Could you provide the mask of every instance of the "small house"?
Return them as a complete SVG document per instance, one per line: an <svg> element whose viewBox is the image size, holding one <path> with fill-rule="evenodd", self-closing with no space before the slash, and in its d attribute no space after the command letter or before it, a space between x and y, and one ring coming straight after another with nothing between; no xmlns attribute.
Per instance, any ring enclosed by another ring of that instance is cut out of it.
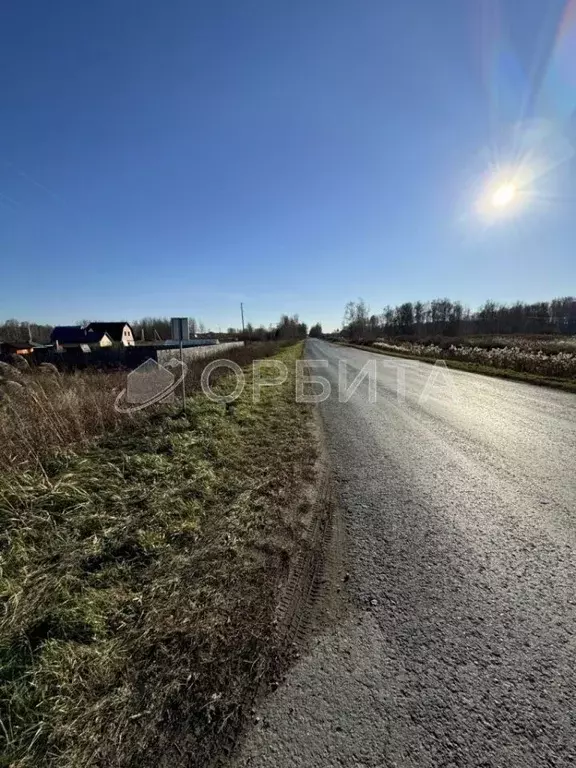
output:
<svg viewBox="0 0 576 768"><path fill-rule="evenodd" d="M107 333L94 330L92 331L80 326L56 326L51 334L51 340L57 350L66 349L80 349L85 352L93 349L113 346L113 341Z"/></svg>
<svg viewBox="0 0 576 768"><path fill-rule="evenodd" d="M0 343L0 354L7 355L11 354L24 355L28 355L32 354L36 346L31 342L19 342L5 341Z"/></svg>
<svg viewBox="0 0 576 768"><path fill-rule="evenodd" d="M133 330L129 323L122 321L117 322L97 322L89 323L86 327L87 331L94 332L103 333L107 334L115 345L128 346L135 346L135 340Z"/></svg>

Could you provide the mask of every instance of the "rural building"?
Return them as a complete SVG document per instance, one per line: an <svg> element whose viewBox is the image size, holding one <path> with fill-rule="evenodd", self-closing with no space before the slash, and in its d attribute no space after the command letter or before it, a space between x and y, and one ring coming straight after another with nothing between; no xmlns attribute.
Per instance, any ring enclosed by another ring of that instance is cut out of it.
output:
<svg viewBox="0 0 576 768"><path fill-rule="evenodd" d="M94 330L90 331L86 328L79 326L56 326L51 334L51 340L57 349L81 349L85 352L95 348L110 347L114 344L108 333Z"/></svg>
<svg viewBox="0 0 576 768"><path fill-rule="evenodd" d="M118 322L97 322L89 323L86 327L87 331L91 331L108 334L114 344L124 346L135 346L135 340L133 330L129 323L123 321Z"/></svg>
<svg viewBox="0 0 576 768"><path fill-rule="evenodd" d="M44 345L37 345L31 342L7 342L0 342L0 354L7 355L11 354L24 355L29 355L33 353L36 348Z"/></svg>

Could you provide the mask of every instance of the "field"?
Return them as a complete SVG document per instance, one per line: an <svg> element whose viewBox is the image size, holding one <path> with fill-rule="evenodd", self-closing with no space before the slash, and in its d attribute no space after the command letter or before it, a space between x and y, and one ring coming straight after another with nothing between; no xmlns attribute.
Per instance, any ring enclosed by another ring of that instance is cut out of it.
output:
<svg viewBox="0 0 576 768"><path fill-rule="evenodd" d="M472 371L521 379L569 389L576 388L576 337L567 337L498 335L494 336L462 337L454 338L438 336L415 340L404 337L384 338L368 342L356 342L363 346L370 346L383 353L427 361L443 360L450 366Z"/></svg>
<svg viewBox="0 0 576 768"><path fill-rule="evenodd" d="M233 414L202 396L189 397L185 412L165 407L125 421L111 409L101 381L84 374L67 378L45 370L6 387L3 403L3 469L0 475L1 589L4 616L0 631L0 724L6 745L0 764L20 768L31 766L207 766L228 728L238 721L250 692L275 669L274 613L280 584L300 543L304 485L313 481L315 452L307 407L294 401L293 370L284 386L264 388L260 402L252 403L248 385ZM301 353L301 344L266 349L290 365ZM11 429L7 411L19 416L18 430ZM25 407L32 402L36 408L30 416ZM34 432L34 418L44 419ZM230 386L224 377L216 386Z"/></svg>

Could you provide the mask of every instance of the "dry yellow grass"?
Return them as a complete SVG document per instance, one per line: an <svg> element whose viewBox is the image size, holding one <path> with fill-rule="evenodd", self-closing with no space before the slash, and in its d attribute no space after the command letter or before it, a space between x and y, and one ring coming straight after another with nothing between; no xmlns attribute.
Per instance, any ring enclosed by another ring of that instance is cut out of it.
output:
<svg viewBox="0 0 576 768"><path fill-rule="evenodd" d="M0 361L0 467L4 469L19 469L30 466L41 466L46 457L75 445L80 446L94 436L114 429L129 419L116 412L113 407L114 395L124 385L126 374L121 372L111 373L96 371L86 371L64 374L52 366L46 365L23 371Z"/></svg>
<svg viewBox="0 0 576 768"><path fill-rule="evenodd" d="M0 591L4 614L0 630L0 724L6 745L0 764L17 768L127 768L131 766L208 766L226 729L240 717L248 693L267 675L274 658L273 618L278 585L298 541L298 516L295 504L304 483L312 478L314 455L307 407L294 401L294 373L282 387L265 387L260 402L252 403L248 386L233 415L201 396L190 398L184 414L164 409L128 429L121 429L74 453L67 451L17 473L0 473L0 551L3 557ZM302 350L300 344L281 351L281 358L292 364ZM51 411L40 410L58 425L65 405ZM81 424L68 434L83 438L92 427ZM59 392L62 382L50 380L49 386Z"/></svg>
<svg viewBox="0 0 576 768"><path fill-rule="evenodd" d="M0 360L0 471L25 469L31 466L39 468L55 454L84 446L96 436L121 428L130 429L144 422L157 408L138 413L118 413L113 406L116 396L126 385L127 371L112 371L89 369L73 372L60 372L55 366L48 364L30 368L22 358L19 369ZM264 358L274 354L281 348L282 344L270 342L246 346L226 351L225 357L243 366L255 359ZM186 391L190 394L198 389L201 373L208 360L190 362L186 382ZM213 376L214 380L225 371L220 370Z"/></svg>

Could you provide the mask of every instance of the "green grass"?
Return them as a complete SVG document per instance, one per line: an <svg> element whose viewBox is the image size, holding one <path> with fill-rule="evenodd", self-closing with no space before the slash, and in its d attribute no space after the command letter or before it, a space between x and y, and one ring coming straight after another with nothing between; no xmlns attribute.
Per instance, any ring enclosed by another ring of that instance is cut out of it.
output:
<svg viewBox="0 0 576 768"><path fill-rule="evenodd" d="M449 368L495 377L518 381L567 391L576 393L576 381L559 378L541 376L536 374L487 366L466 361L461 361L417 355L413 355L408 352L387 351L373 346L352 344L345 342L336 342L344 346L351 347L388 356L416 360L433 365L440 359Z"/></svg>
<svg viewBox="0 0 576 768"><path fill-rule="evenodd" d="M260 403L252 404L248 386L232 416L201 395L189 399L185 414L167 411L154 414L147 422L103 438L79 454L70 453L45 460L42 473L35 469L0 477L0 551L2 555L1 589L4 617L0 630L0 719L6 745L0 765L70 768L80 766L208 766L227 727L238 719L248 695L267 674L275 652L274 617L278 587L299 544L302 488L313 479L315 452L307 407L295 402L292 370L284 386L263 388ZM301 343L282 350L277 357L290 365L301 353Z"/></svg>

